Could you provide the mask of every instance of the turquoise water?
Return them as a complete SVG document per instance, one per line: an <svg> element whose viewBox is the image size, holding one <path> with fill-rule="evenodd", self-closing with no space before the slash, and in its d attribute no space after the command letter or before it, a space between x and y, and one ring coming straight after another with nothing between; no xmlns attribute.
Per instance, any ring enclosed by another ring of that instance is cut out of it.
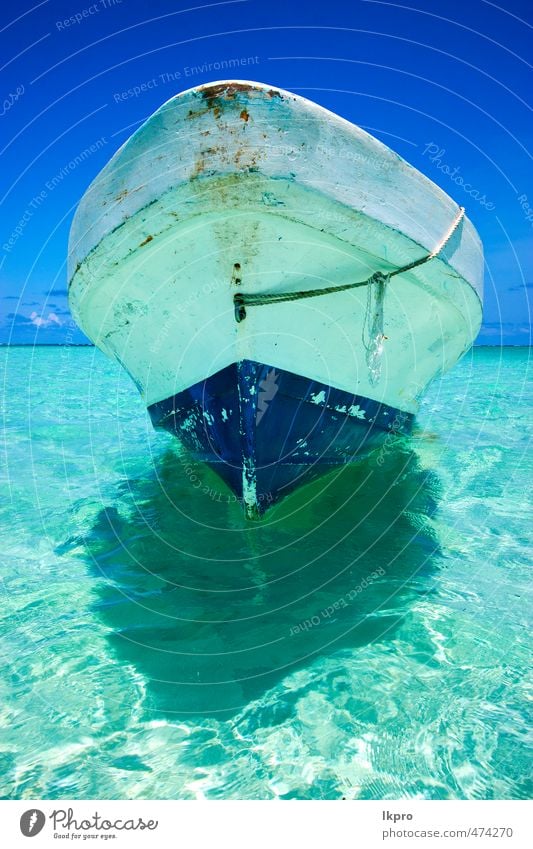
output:
<svg viewBox="0 0 533 849"><path fill-rule="evenodd" d="M290 497L259 524L246 524L227 490L212 473L185 460L170 435L153 432L139 396L124 372L92 348L1 349L3 392L1 512L1 564L0 795L10 798L431 798L522 798L531 795L527 751L528 613L528 491L531 482L530 415L525 394L529 351L522 349L477 349L430 389L423 404L415 435Z"/></svg>

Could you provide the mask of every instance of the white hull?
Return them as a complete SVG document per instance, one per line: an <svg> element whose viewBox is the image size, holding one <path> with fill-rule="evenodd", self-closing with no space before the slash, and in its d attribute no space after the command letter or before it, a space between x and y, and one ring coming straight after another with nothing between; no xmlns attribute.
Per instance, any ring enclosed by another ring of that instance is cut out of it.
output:
<svg viewBox="0 0 533 849"><path fill-rule="evenodd" d="M478 235L465 217L437 257L387 281L383 305L379 364L369 358L369 337L375 305L368 302L370 286L291 302L246 307L246 320L236 322L233 297L238 293L286 293L349 284L402 267L435 250L458 217L458 206L434 184L365 132L307 100L257 83L222 82L183 92L160 108L113 157L82 199L72 227L69 254L70 305L81 328L104 351L121 362L136 382L156 425L174 431L194 453L219 468L253 514L260 487L294 488L306 468L348 461L388 428L395 410L411 417L428 382L452 366L473 341L480 327L483 259ZM258 392L269 375L280 372L283 389L276 403L279 426L256 431ZM275 483L264 470L280 465ZM233 400L228 409L219 405L221 395ZM314 405L325 407L319 422ZM258 457L265 465L258 477Z"/></svg>
<svg viewBox="0 0 533 849"><path fill-rule="evenodd" d="M450 367L470 345L480 326L483 258L479 238L466 219L440 257L391 281L385 298L382 379L371 386L362 339L367 293L364 289L307 300L252 308L240 326L234 320L235 263L239 264L242 291L273 292L333 285L358 280L403 265L433 249L456 217L458 206L437 187L368 134L307 100L254 83L222 83L191 90L170 100L120 149L83 197L73 225L70 246L70 304L81 327L104 351L119 358L141 388L147 405L162 400L243 357L272 364L347 391L355 392L414 413L418 397L434 376Z"/></svg>

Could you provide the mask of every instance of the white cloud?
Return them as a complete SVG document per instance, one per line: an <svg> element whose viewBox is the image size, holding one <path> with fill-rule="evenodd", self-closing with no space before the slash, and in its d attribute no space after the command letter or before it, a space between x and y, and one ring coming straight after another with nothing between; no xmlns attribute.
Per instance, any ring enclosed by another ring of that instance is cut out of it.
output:
<svg viewBox="0 0 533 849"><path fill-rule="evenodd" d="M49 312L47 319L35 311L33 311L30 316L31 323L38 327L48 327L54 324L61 326L62 322L55 313Z"/></svg>

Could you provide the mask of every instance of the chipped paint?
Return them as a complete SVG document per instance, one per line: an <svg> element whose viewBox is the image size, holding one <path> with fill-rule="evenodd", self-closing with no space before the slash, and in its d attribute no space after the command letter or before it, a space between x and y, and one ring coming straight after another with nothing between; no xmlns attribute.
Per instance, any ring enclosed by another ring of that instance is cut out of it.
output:
<svg viewBox="0 0 533 849"><path fill-rule="evenodd" d="M180 429L186 431L192 431L195 429L197 422L197 416L196 411L192 411L180 424Z"/></svg>
<svg viewBox="0 0 533 849"><path fill-rule="evenodd" d="M243 505L247 518L252 519L257 518L261 512L257 490L256 451L256 425L255 421L256 405L253 396L255 394L256 366L248 361L242 361L237 364L237 391L239 402L239 419L242 472L242 493Z"/></svg>
<svg viewBox="0 0 533 849"><path fill-rule="evenodd" d="M271 401L273 400L279 389L277 382L278 376L274 368L267 372L266 378L259 383L259 388L256 418L256 424L259 424L267 410Z"/></svg>
<svg viewBox="0 0 533 849"><path fill-rule="evenodd" d="M316 440L324 439L324 422L342 424L343 432L356 434L372 425L385 430L387 409L415 413L422 388L463 354L479 327L483 260L478 237L466 218L446 255L395 279L394 303L386 315L389 340L383 352L384 367L379 392L369 384L362 338L365 294L341 294L303 303L278 304L250 311L249 320L235 324L232 297L240 291L272 292L299 289L318 279L337 284L351 282L372 256L383 273L432 249L454 216L456 204L422 175L365 132L307 100L258 83L222 81L186 91L167 102L120 149L83 198L72 226L69 251L69 299L73 314L86 334L127 369L151 408L226 371L240 388L239 400L225 385L223 398L189 394L167 422L187 445L199 446L208 459L218 441L232 440L233 488L246 498L250 513L264 483L257 452L257 410L267 369L303 380L296 410L304 409L309 428L291 431L291 440L311 432L317 420ZM278 393L258 437L271 440L290 418L292 395ZM298 442L298 464L313 466L319 454L312 436L303 460L305 442ZM347 447L332 447L331 462ZM155 238L158 243L147 252L140 250ZM235 411L228 425L230 403Z"/></svg>
<svg viewBox="0 0 533 849"><path fill-rule="evenodd" d="M265 206L284 206L284 201L280 200L275 196L273 192L268 191L262 194L262 201Z"/></svg>
<svg viewBox="0 0 533 849"><path fill-rule="evenodd" d="M243 503L246 516L255 518L263 514L265 509L304 481L335 465L352 462L355 453L363 455L389 436L384 412L394 415L397 430L409 433L412 416L404 417L374 401L343 393L335 388L322 387L301 376L278 370L257 362L242 361L220 371L211 377L149 409L154 425L178 434L188 449L195 452L196 459L205 461L224 479ZM260 388L274 370L279 390L270 401L272 412L263 425L257 425L257 409L255 398L260 397ZM346 414L340 418L334 407L349 409L353 406L375 411L378 421L375 425ZM324 389L331 404L318 407L301 402L311 394L316 395ZM190 411L196 416L196 427L187 432L180 429L179 423ZM235 406L221 403L222 398L231 399L238 404L239 416L228 425L223 421ZM202 421L199 400L211 415L212 424L204 417ZM254 398L250 391L252 384L259 388ZM175 418L169 416L167 410L178 410Z"/></svg>
<svg viewBox="0 0 533 849"><path fill-rule="evenodd" d="M257 483L255 467L252 461L246 460L243 467L242 480L242 496L246 517L250 519L256 519L260 514L260 507L257 495Z"/></svg>
<svg viewBox="0 0 533 849"><path fill-rule="evenodd" d="M365 419L367 413L358 405L352 405L348 410L348 415L360 419Z"/></svg>
<svg viewBox="0 0 533 849"><path fill-rule="evenodd" d="M250 93L254 90L254 84L233 82L221 82L223 83L207 84L198 89L201 95L205 100L210 101L221 98L234 99L238 92Z"/></svg>

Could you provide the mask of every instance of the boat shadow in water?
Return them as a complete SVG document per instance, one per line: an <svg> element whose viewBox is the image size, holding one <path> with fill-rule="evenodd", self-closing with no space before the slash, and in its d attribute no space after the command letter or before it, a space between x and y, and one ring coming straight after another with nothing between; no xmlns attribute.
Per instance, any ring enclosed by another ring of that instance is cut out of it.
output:
<svg viewBox="0 0 533 849"><path fill-rule="evenodd" d="M88 562L98 577L96 611L111 631L109 638L118 662L132 664L146 680L148 713L176 717L194 714L231 716L296 669L309 665L317 658L392 637L415 598L430 591L440 551L430 523L438 499L438 479L420 467L416 454L405 444L339 470L290 496L257 524L244 521L241 509L215 475L202 465L193 469L170 449L150 478L125 481L116 497L120 507L102 508L84 545Z"/></svg>

